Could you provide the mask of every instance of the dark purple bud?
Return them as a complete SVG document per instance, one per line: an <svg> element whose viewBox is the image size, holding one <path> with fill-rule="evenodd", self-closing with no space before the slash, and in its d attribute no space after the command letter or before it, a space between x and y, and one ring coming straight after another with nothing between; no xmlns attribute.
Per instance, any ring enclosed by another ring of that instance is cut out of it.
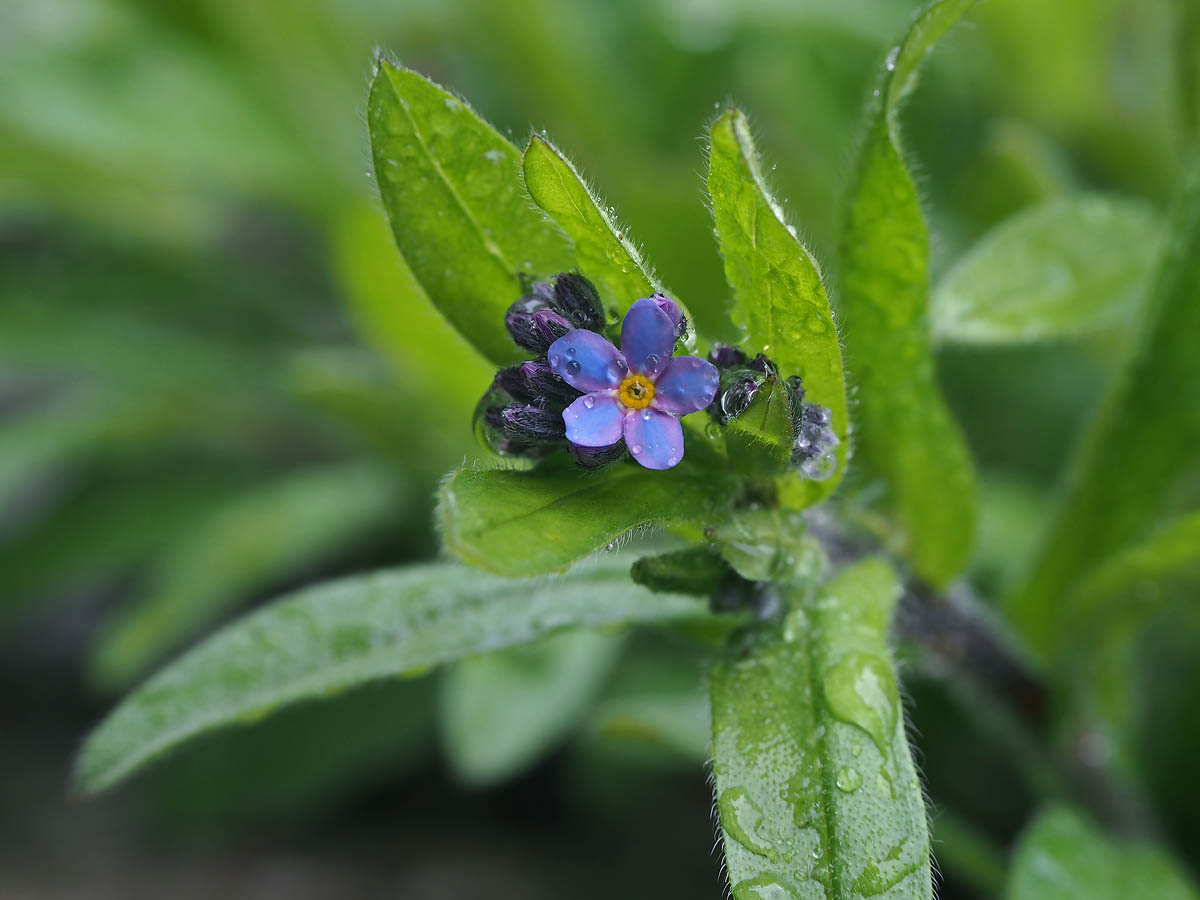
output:
<svg viewBox="0 0 1200 900"><path fill-rule="evenodd" d="M749 364L749 368L767 375L773 375L777 374L777 368L773 362L764 355L760 353Z"/></svg>
<svg viewBox="0 0 1200 900"><path fill-rule="evenodd" d="M800 376L791 375L783 383L784 392L790 406L790 412L793 434L798 434L803 423L805 390Z"/></svg>
<svg viewBox="0 0 1200 900"><path fill-rule="evenodd" d="M543 353L554 340L546 341L534 321L534 316L540 311L549 310L555 301L553 286L546 282L538 282L531 285L527 294L512 304L506 312L505 326L517 344L524 349L537 353Z"/></svg>
<svg viewBox="0 0 1200 900"><path fill-rule="evenodd" d="M532 398L546 398L568 403L573 402L581 393L569 385L554 372L545 360L531 360L518 367L523 385Z"/></svg>
<svg viewBox="0 0 1200 900"><path fill-rule="evenodd" d="M621 460L626 454L626 447L623 442L619 441L607 447L595 448L578 446L580 445L570 444L570 453L577 464L585 468L599 468Z"/></svg>
<svg viewBox="0 0 1200 900"><path fill-rule="evenodd" d="M493 382L493 388L501 390L513 399L523 403L528 403L540 397L541 393L533 389L523 371L523 366L518 365L499 370L496 375Z"/></svg>
<svg viewBox="0 0 1200 900"><path fill-rule="evenodd" d="M825 480L833 475L837 467L837 448L840 442L832 428L832 415L830 410L817 404L804 403L791 453L791 464L807 477L814 480Z"/></svg>
<svg viewBox="0 0 1200 900"><path fill-rule="evenodd" d="M554 310L546 309L533 314L534 327L544 344L541 348L542 353L546 351L555 341L573 331L575 327L569 320Z"/></svg>
<svg viewBox="0 0 1200 900"><path fill-rule="evenodd" d="M537 403L533 403L520 406L506 407L500 410L500 417L505 436L518 440L523 439L542 443L562 440L565 436L565 427L561 409L553 408Z"/></svg>
<svg viewBox="0 0 1200 900"><path fill-rule="evenodd" d="M554 296L553 307L576 327L599 332L604 323L604 314L597 291L590 281L577 273L568 272L558 275L555 281L553 291Z"/></svg>
<svg viewBox="0 0 1200 900"><path fill-rule="evenodd" d="M735 366L742 366L746 364L745 354L738 347L717 343L712 346L708 355L709 362L719 369L723 369Z"/></svg>

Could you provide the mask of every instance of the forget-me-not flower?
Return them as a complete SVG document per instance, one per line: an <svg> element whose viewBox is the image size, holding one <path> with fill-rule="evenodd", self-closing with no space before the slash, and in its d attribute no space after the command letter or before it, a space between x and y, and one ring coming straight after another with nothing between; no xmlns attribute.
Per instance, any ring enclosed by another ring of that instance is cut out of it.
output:
<svg viewBox="0 0 1200 900"><path fill-rule="evenodd" d="M547 358L552 371L584 395L566 407L562 415L569 443L582 448L608 448L624 441L634 459L648 469L667 469L677 465L684 455L683 430L678 418L710 406L719 387L719 372L710 362L696 356L672 356L680 321L679 309L667 298L660 296L635 301L622 322L620 351L597 332L578 328L552 342Z"/></svg>

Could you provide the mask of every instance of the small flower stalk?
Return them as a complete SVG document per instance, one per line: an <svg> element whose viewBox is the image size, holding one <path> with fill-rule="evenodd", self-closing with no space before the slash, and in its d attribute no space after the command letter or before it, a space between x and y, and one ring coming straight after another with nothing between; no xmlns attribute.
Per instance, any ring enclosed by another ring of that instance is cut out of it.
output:
<svg viewBox="0 0 1200 900"><path fill-rule="evenodd" d="M630 457L642 467L657 470L672 469L685 457L685 443L681 417L706 409L718 426L727 427L761 407L785 415L789 450L786 464L810 478L828 478L836 467L836 443L827 408L804 402L804 388L798 376L782 379L773 363L761 354L750 361L739 348L715 344L707 358L675 354L676 346L686 339L690 325L677 304L661 293L635 301L625 316L613 341L606 336L606 316L595 287L579 273L565 272L548 282L531 283L525 295L508 309L504 324L517 345L536 356L523 363L500 370L477 408L476 428L485 444L498 454L536 459L564 450L582 468L600 468Z"/></svg>

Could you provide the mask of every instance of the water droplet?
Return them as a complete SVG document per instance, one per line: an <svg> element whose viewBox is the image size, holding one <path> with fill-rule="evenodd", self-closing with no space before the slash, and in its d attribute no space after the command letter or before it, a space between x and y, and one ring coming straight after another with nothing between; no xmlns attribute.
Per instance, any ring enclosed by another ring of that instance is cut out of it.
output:
<svg viewBox="0 0 1200 900"><path fill-rule="evenodd" d="M679 458L674 455L668 456L667 463L668 467L673 467L679 462Z"/></svg>
<svg viewBox="0 0 1200 900"><path fill-rule="evenodd" d="M577 348L573 346L569 346L566 351L569 356L575 356L577 353Z"/></svg>
<svg viewBox="0 0 1200 900"><path fill-rule="evenodd" d="M838 463L836 444L831 446L818 456L803 461L798 468L805 477L815 481L824 481L829 479L836 471Z"/></svg>
<svg viewBox="0 0 1200 900"><path fill-rule="evenodd" d="M586 408L590 409L594 408L595 404L594 397L590 395L586 395L583 399L583 404Z"/></svg>
<svg viewBox="0 0 1200 900"><path fill-rule="evenodd" d="M549 354L548 361L551 367L554 368L558 366L561 360L558 354Z"/></svg>
<svg viewBox="0 0 1200 900"><path fill-rule="evenodd" d="M705 434L709 439L714 440L721 436L721 428L716 422L711 422L705 426Z"/></svg>
<svg viewBox="0 0 1200 900"><path fill-rule="evenodd" d="M605 312L605 317L608 324L615 324L619 319L619 314L615 309L610 307Z"/></svg>
<svg viewBox="0 0 1200 900"><path fill-rule="evenodd" d="M877 97L880 95L880 91L878 89L874 89L876 90L873 90L873 96Z"/></svg>
<svg viewBox="0 0 1200 900"><path fill-rule="evenodd" d="M644 447L640 444L634 444L630 449L632 454L636 456L642 453Z"/></svg>
<svg viewBox="0 0 1200 900"><path fill-rule="evenodd" d="M842 767L837 773L835 783L838 788L846 793L853 793L861 784L861 776L857 770L849 767Z"/></svg>
<svg viewBox="0 0 1200 900"><path fill-rule="evenodd" d="M657 373L661 364L661 358L656 354L650 354L645 357L643 362L646 373L652 375Z"/></svg>
<svg viewBox="0 0 1200 900"><path fill-rule="evenodd" d="M577 375L581 370L581 365L578 360L571 360L565 365L566 372L573 375Z"/></svg>
<svg viewBox="0 0 1200 900"><path fill-rule="evenodd" d="M763 875L744 880L732 886L731 894L736 900L795 900L796 894L790 889L781 884L769 875Z"/></svg>
<svg viewBox="0 0 1200 900"><path fill-rule="evenodd" d="M763 821L763 815L743 788L731 788L722 791L718 799L718 803L721 813L721 825L727 836L751 851L772 860L777 859L778 855L775 848L758 833Z"/></svg>
<svg viewBox="0 0 1200 900"><path fill-rule="evenodd" d="M643 421L649 421L652 419L652 415L651 410L647 408L643 411L642 416Z"/></svg>
<svg viewBox="0 0 1200 900"><path fill-rule="evenodd" d="M614 552L616 549L616 542L610 542L606 544L605 550L609 552Z"/></svg>
<svg viewBox="0 0 1200 900"><path fill-rule="evenodd" d="M894 733L897 720L898 692L894 676L889 665L877 656L854 651L845 655L824 674L823 689L825 701L832 714L841 721L857 726L870 735L882 752L886 753L888 744Z"/></svg>

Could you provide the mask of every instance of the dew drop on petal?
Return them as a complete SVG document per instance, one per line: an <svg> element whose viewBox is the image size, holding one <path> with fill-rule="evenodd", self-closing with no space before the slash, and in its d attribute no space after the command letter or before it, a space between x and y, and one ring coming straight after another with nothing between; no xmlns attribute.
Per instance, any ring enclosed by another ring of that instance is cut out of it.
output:
<svg viewBox="0 0 1200 900"><path fill-rule="evenodd" d="M640 444L634 444L630 449L635 456L641 453L644 447Z"/></svg>
<svg viewBox="0 0 1200 900"><path fill-rule="evenodd" d="M645 358L643 362L646 373L651 375L657 373L661 364L661 358L656 354L648 354Z"/></svg>
<svg viewBox="0 0 1200 900"><path fill-rule="evenodd" d="M651 410L647 409L642 412L642 419L645 421L650 421L652 417Z"/></svg>
<svg viewBox="0 0 1200 900"><path fill-rule="evenodd" d="M668 457L667 463L668 467L672 467L676 465L679 461L678 456L672 455Z"/></svg>
<svg viewBox="0 0 1200 900"><path fill-rule="evenodd" d="M567 354L570 356L575 356L577 352L577 348L573 346L569 346L567 349Z"/></svg>
<svg viewBox="0 0 1200 900"><path fill-rule="evenodd" d="M588 395L583 398L583 404L586 408L591 409L595 406L595 401L593 397Z"/></svg>
<svg viewBox="0 0 1200 900"><path fill-rule="evenodd" d="M567 362L565 369L570 375L575 375L579 373L581 369L581 363L577 360L571 360Z"/></svg>
<svg viewBox="0 0 1200 900"><path fill-rule="evenodd" d="M560 362L560 357L556 354L552 354L548 356L548 361L551 367L557 367Z"/></svg>

